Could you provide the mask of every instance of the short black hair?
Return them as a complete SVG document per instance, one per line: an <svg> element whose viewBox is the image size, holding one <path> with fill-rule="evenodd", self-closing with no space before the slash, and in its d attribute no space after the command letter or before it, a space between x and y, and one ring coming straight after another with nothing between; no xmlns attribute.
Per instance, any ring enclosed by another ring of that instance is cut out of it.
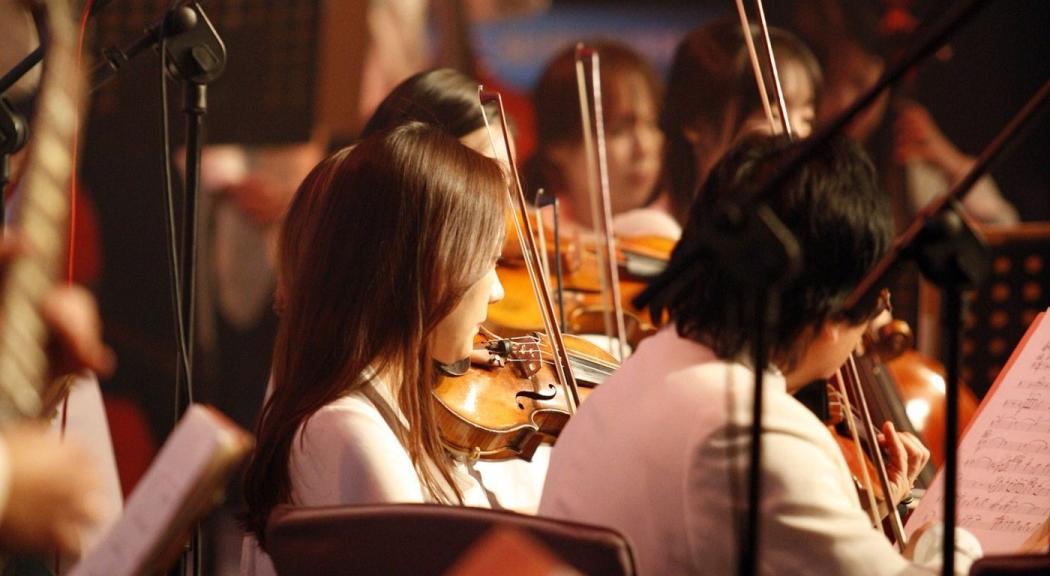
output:
<svg viewBox="0 0 1050 576"><path fill-rule="evenodd" d="M843 318L857 324L875 314L875 305L846 317L841 310L844 299L891 245L893 224L887 196L878 189L874 167L859 145L845 139L834 139L821 147L768 198L767 204L795 236L802 251L801 273L781 290L779 314L771 328L769 361L776 361L784 371L792 368L801 349L800 339L809 327L816 327L828 319ZM745 319L740 295L754 288L733 280L726 261L704 257L671 286L662 299L681 335L709 346L721 358L734 358L749 348L752 323ZM715 167L692 206L684 234L672 257L672 262L695 249L705 231L710 231L725 202L737 202L757 194L783 158L788 157L799 145L781 137L747 139L730 151Z"/></svg>

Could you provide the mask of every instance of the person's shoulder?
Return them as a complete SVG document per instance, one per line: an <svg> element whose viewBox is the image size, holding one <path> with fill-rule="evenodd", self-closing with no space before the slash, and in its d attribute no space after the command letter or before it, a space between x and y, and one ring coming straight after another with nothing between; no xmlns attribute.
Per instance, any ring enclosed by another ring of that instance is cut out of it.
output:
<svg viewBox="0 0 1050 576"><path fill-rule="evenodd" d="M377 409L364 395L354 392L341 397L322 407L305 420L299 431L300 440L306 445L325 444L336 442L342 443L360 438L394 435Z"/></svg>

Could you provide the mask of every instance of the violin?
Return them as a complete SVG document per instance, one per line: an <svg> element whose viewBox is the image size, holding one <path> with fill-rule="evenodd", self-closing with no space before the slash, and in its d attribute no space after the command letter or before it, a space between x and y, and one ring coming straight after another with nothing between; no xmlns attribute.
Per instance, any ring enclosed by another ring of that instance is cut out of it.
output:
<svg viewBox="0 0 1050 576"><path fill-rule="evenodd" d="M886 491L879 480L878 463L873 459L872 446L868 432L862 425L862 416L850 398L854 395L846 390L847 386L842 379L849 378L841 368L834 376L826 381L817 381L795 393L796 398L820 418L836 443L848 469L862 507L869 516L874 527L882 524L888 537L893 538L892 530L882 521L890 514L890 508L887 504Z"/></svg>
<svg viewBox="0 0 1050 576"><path fill-rule="evenodd" d="M433 392L439 425L446 446L473 459L502 460L516 457L529 460L541 442L553 443L573 412L568 390L552 366L555 361L547 337L540 333L514 338L501 338L483 329L484 338L476 342L475 348L479 353L454 365L439 367L441 377ZM616 359L596 345L580 338L563 335L571 367L578 383L581 400L619 366Z"/></svg>
<svg viewBox="0 0 1050 576"><path fill-rule="evenodd" d="M481 363L488 370L477 370L470 359L439 369L444 375L433 391L437 423L444 443L451 450L465 453L472 458L503 459L515 456L529 460L541 440L555 438L569 416L575 413L581 399L576 372L594 381L596 373L601 379L616 365L604 365L601 359L579 352L583 344L564 337L556 321L547 275L541 266L542 259L536 236L533 230L513 155L501 97L497 94L486 93L479 86L479 103L494 149L495 140L484 104L495 103L498 107L506 159L512 176L508 192L510 203L518 211L513 220L534 294L540 307L544 331L523 339L501 339L487 331L481 332L490 339L481 345Z"/></svg>
<svg viewBox="0 0 1050 576"><path fill-rule="evenodd" d="M908 421L915 433L931 451L931 466L940 467L943 463L946 400L945 368L941 363L910 348L899 356L887 362L885 366L896 387ZM969 386L960 381L959 392L959 426L956 440L960 437L978 408L979 402ZM926 484L932 481L932 471L927 475Z"/></svg>
<svg viewBox="0 0 1050 576"><path fill-rule="evenodd" d="M848 385L861 393L847 396L864 398L867 410L873 422L891 421L898 431L910 432L919 438L931 451L931 459L919 475L916 485L925 488L932 480L935 466L939 465L940 453L937 449L943 444L943 424L944 398L943 371L937 373L938 363L911 349L913 340L907 322L895 320L864 335L863 349L851 359L857 369L848 371L841 377L856 380ZM888 537L895 537L893 517L885 495L885 487L878 481L879 471L870 436L860 425L861 411L850 405L849 398L843 398L838 382L828 382L826 390L825 423L839 447L850 471L863 507L871 514L874 526L882 523ZM972 393L965 388L960 402L963 422L968 421L978 405Z"/></svg>
<svg viewBox="0 0 1050 576"><path fill-rule="evenodd" d="M555 300L563 328L567 332L577 334L604 334L603 313L609 306L601 295L596 262L592 252L586 248L576 253L579 267L574 270L563 268L561 275L562 285ZM527 271L515 262L501 262L498 271L505 293L504 299L489 306L487 326L498 332L511 335L524 335L542 328L540 308L531 292ZM637 269L647 266L665 266L670 253L660 254L659 249L647 244L622 242L617 255L625 274L621 277L619 285L624 315L626 340L633 348L643 339L655 332L659 324L651 319L648 310L635 308L629 301L646 287L646 279L630 274L632 264ZM551 258L551 266L566 262L566 258ZM559 277L552 271L552 278Z"/></svg>
<svg viewBox="0 0 1050 576"><path fill-rule="evenodd" d="M931 460L919 478L920 486L927 486L932 480L935 469L943 462L945 393L944 368L939 362L918 352L913 345L914 339L907 322L894 320L864 336L864 352L856 358L862 376L867 376L861 383L869 398L873 400L872 415L878 421L890 420L898 430L907 431L917 436L931 451ZM978 407L978 401L967 385L960 386L960 430L964 428Z"/></svg>
<svg viewBox="0 0 1050 576"><path fill-rule="evenodd" d="M879 527L885 517L887 537L903 551L907 542L900 513L895 502L891 501L891 487L884 456L880 447L876 441L877 431L863 381L871 378L871 374L858 359L856 355L851 355L835 377L842 400L844 417L849 433L849 442L843 442L840 435L834 434L857 486L862 505L869 514L874 527ZM856 409L856 418L854 418L854 405Z"/></svg>
<svg viewBox="0 0 1050 576"><path fill-rule="evenodd" d="M674 241L667 239L642 238L626 240L614 238L602 107L599 53L578 43L576 50L576 72L591 206L591 219L595 226L592 241L581 250L581 267L569 269L558 268L563 258L552 258L558 288L559 320L568 331L602 334L619 347L617 357L623 359L627 354L627 345L635 346L642 338L656 331L647 311L635 309L629 301L646 287L646 278L654 276L666 267ZM516 333L535 329L543 319L525 291L518 289L524 282L520 273L503 268L500 273L507 297L490 308L489 323L504 331ZM537 216L536 222L541 225L543 220ZM527 221L529 216L523 214L521 218Z"/></svg>

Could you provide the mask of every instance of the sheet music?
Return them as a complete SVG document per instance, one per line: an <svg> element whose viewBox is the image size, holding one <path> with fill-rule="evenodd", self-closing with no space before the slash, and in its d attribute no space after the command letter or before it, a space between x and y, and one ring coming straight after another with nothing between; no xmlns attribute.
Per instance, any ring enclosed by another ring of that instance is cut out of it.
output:
<svg viewBox="0 0 1050 576"><path fill-rule="evenodd" d="M1050 321L1044 311L1034 320L986 397L962 439L959 446L958 525L973 533L981 543L985 554L1017 553L1024 542L1050 519ZM932 520L939 520L943 512L943 469L906 525L908 535Z"/></svg>
<svg viewBox="0 0 1050 576"><path fill-rule="evenodd" d="M219 454L234 451L242 455L247 445L241 437L243 433L229 425L213 411L196 403L189 408L162 448L156 459L130 496L123 516L112 528L102 543L73 567L72 576L109 576L138 574L163 544L163 537L176 522L188 498L197 487Z"/></svg>

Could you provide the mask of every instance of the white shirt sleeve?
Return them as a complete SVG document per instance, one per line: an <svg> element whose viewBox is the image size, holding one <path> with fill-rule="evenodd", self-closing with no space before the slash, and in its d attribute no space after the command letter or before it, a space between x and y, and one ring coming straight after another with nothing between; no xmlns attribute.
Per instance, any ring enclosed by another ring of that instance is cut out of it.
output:
<svg viewBox="0 0 1050 576"><path fill-rule="evenodd" d="M973 187L961 202L969 215L982 224L991 225L1014 225L1021 222L1017 211L1002 195L997 185L990 176L986 175L977 181ZM917 212L947 193L953 185L964 177L966 173L950 175L928 164L920 162L909 162L906 168L907 188L912 211Z"/></svg>
<svg viewBox="0 0 1050 576"><path fill-rule="evenodd" d="M837 448L825 429L800 405L794 406L782 398L771 394L765 410L762 465L765 472L762 478L760 572L770 574L811 574L873 576L932 573L910 563L895 550L884 535L874 529L859 505L856 493ZM750 429L744 425L712 436L701 445L690 476L696 480L696 499L687 505L693 510L689 535L696 540L712 528L709 518L735 518L745 522ZM711 481L713 474L723 474L728 480L730 494L717 494L713 488L728 485ZM710 507L724 509L712 515ZM730 537L731 545L737 545L736 539Z"/></svg>
<svg viewBox="0 0 1050 576"><path fill-rule="evenodd" d="M289 472L292 479L292 502L298 506L311 506L395 502L421 502L425 500L414 466L401 444L374 407L362 399L350 396L323 408L308 419L294 440L290 451Z"/></svg>
<svg viewBox="0 0 1050 576"><path fill-rule="evenodd" d="M616 235L627 238L652 236L677 240L681 237L682 231L681 226L665 211L654 208L637 208L613 216L613 228Z"/></svg>
<svg viewBox="0 0 1050 576"><path fill-rule="evenodd" d="M805 436L792 434L785 430L774 430L766 436L764 466L771 472L764 477L763 493L767 495L762 502L766 528L765 567L786 573L810 573L816 565L823 574L927 574L926 570L912 565L899 554L882 533L872 527L869 519L858 505L854 486L841 482L842 470L823 449Z"/></svg>

